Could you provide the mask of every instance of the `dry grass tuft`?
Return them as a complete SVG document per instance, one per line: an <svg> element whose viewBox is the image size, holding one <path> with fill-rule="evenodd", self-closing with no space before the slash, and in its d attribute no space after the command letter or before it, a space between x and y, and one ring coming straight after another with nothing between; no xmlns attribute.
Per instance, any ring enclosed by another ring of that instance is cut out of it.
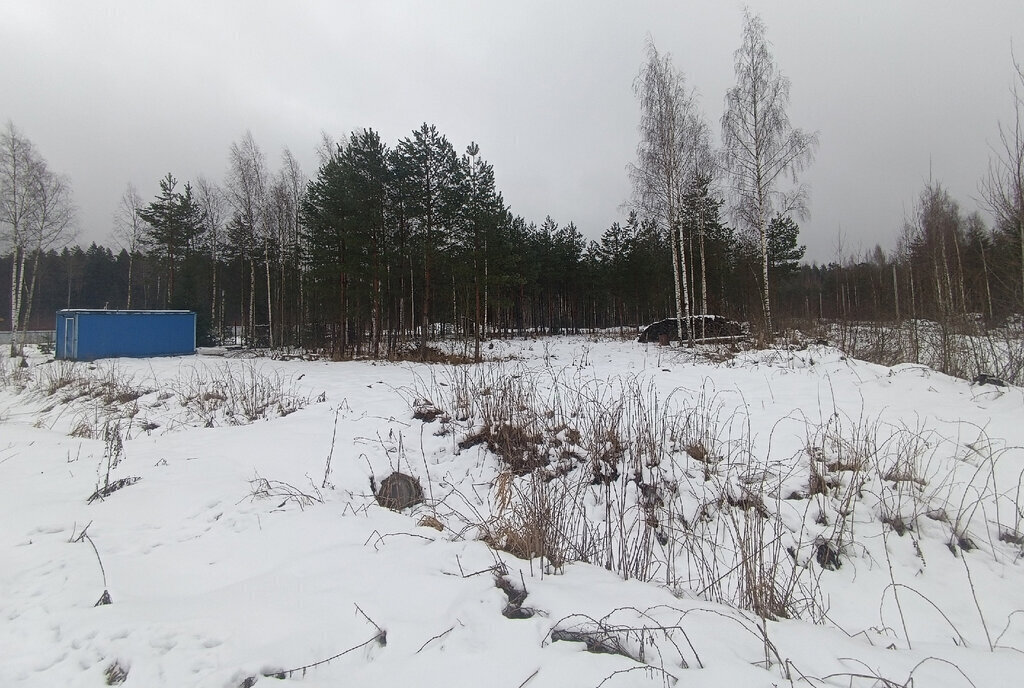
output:
<svg viewBox="0 0 1024 688"><path fill-rule="evenodd" d="M120 685L124 683L127 679L129 671L129 667L122 665L117 659L107 667L104 673L106 685L111 686Z"/></svg>
<svg viewBox="0 0 1024 688"><path fill-rule="evenodd" d="M543 445L543 437L523 426L505 422L494 427L486 426L470 434L457 444L462 451L482 444L501 459L504 465L515 475L523 475L548 465L549 461Z"/></svg>
<svg viewBox="0 0 1024 688"><path fill-rule="evenodd" d="M432 528L442 533L444 529L444 524L439 519L434 516L428 515L423 515L416 524L419 526Z"/></svg>
<svg viewBox="0 0 1024 688"><path fill-rule="evenodd" d="M289 503L294 503L301 509L317 504L323 504L323 496L319 489L311 483L310 488L305 491L286 482L264 478L258 474L249 482L250 488L250 498L254 500L271 500L277 503L276 508L282 508Z"/></svg>
<svg viewBox="0 0 1024 688"><path fill-rule="evenodd" d="M894 531L898 536L902 536L913 530L911 521L900 514L883 514L880 519L882 523L886 525Z"/></svg>
<svg viewBox="0 0 1024 688"><path fill-rule="evenodd" d="M686 444L685 453L694 459L703 463L711 463L709 452L702 442L698 441Z"/></svg>
<svg viewBox="0 0 1024 688"><path fill-rule="evenodd" d="M795 414L784 422L803 422L808 436L803 449L783 456L769 438L753 436L745 408L726 414L710 379L699 392L678 389L665 397L644 377L596 380L571 366L534 369L507 362L448 370L447 380L417 390L417 397L450 411L460 450L486 446L500 471L492 484L490 513L454 516L480 531L489 544L555 573L567 562L582 561L607 568L625 578L657 581L673 590L695 590L702 598L750 610L764 619L805 618L823 623L828 605L818 584L823 572L840 568L847 553L859 552L865 537L915 534L922 515L938 521L954 553L971 549L982 536L979 524L993 499L1001 499L1007 508L995 512L997 518L1024 513L1009 491L997 491L990 478L995 460L978 441L964 448L939 431L835 412L816 422ZM1024 549L1019 519L999 522L991 538ZM958 475L935 475L950 454L963 454ZM969 483L971 498L953 497Z"/></svg>
<svg viewBox="0 0 1024 688"><path fill-rule="evenodd" d="M418 347L396 350L389 358L393 361L403 361L434 364L456 365L466 365L475 363L474 357L466 354L444 351L439 348L428 345L425 349Z"/></svg>
<svg viewBox="0 0 1024 688"><path fill-rule="evenodd" d="M422 398L417 398L413 404L413 418L422 421L426 423L430 423L439 418L446 421L447 415L432 402L428 399Z"/></svg>

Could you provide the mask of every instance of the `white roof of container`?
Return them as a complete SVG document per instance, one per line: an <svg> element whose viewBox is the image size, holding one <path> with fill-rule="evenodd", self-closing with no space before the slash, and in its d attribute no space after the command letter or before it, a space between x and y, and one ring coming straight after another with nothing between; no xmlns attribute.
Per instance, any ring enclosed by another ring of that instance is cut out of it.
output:
<svg viewBox="0 0 1024 688"><path fill-rule="evenodd" d="M147 309L134 309L130 310L116 309L82 309L61 309L57 313L97 313L120 314L186 314L193 313L193 311L185 310Z"/></svg>

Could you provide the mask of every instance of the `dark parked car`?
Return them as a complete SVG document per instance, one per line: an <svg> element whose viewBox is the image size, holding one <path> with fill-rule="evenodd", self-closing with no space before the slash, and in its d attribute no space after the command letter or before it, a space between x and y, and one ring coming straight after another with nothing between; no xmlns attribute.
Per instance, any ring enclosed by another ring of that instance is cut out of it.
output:
<svg viewBox="0 0 1024 688"><path fill-rule="evenodd" d="M697 315L690 318L693 328L693 335L695 340L742 336L743 332L742 326L738 323L717 315ZM662 335L667 335L670 340L688 339L687 332L687 321L684 317L682 324L682 338L677 325L677 318L668 318L653 323L642 330L638 338L638 342L658 342Z"/></svg>

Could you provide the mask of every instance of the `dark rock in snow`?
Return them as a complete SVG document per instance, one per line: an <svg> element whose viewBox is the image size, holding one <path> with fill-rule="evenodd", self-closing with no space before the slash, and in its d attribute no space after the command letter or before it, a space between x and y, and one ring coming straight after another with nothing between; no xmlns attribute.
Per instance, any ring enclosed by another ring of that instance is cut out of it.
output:
<svg viewBox="0 0 1024 688"><path fill-rule="evenodd" d="M371 477L371 486L378 504L386 508L399 511L424 501L423 491L418 479L403 473L395 472L381 481L378 489Z"/></svg>

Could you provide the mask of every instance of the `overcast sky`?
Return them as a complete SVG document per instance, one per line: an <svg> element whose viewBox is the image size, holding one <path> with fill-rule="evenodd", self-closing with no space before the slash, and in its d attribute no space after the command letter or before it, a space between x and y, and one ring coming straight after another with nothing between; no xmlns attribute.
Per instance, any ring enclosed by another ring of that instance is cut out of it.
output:
<svg viewBox="0 0 1024 688"><path fill-rule="evenodd" d="M733 84L733 54L741 40L742 2L584 2L511 0L504 2L193 2L0 0L0 124L10 119L37 147L53 169L71 176L82 241L110 244L111 216L128 181L150 200L167 171L184 181L203 175L219 181L226 170L229 145L250 130L275 169L286 145L314 177L321 131L338 138L355 128L374 127L392 145L424 122L435 123L460 152L472 140L495 167L498 184L515 213L539 224L547 214L562 224L572 221L591 239L623 216L630 189L626 169L636 149L638 109L631 85L641 65L647 33L686 75L717 135L725 90ZM779 68L792 81L790 115L793 125L820 133L820 149L804 180L811 185L811 216L800 227L811 260L832 260L842 232L844 254L859 254L879 243L888 250L929 175L945 185L965 210L973 210L999 122L1011 118L1011 42L1024 57L1024 2L750 1L748 6L763 17Z"/></svg>

